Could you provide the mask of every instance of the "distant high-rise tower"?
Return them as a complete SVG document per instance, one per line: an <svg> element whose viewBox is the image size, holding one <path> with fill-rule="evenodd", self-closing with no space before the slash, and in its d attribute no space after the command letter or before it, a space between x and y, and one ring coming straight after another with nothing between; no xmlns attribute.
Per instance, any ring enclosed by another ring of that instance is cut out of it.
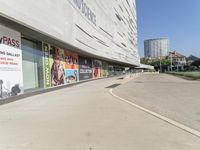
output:
<svg viewBox="0 0 200 150"><path fill-rule="evenodd" d="M151 57L149 58L155 58L165 56L167 56L169 52L169 42L168 38L159 38L157 39L153 39L145 40L144 43L144 49L145 57L147 58Z"/></svg>

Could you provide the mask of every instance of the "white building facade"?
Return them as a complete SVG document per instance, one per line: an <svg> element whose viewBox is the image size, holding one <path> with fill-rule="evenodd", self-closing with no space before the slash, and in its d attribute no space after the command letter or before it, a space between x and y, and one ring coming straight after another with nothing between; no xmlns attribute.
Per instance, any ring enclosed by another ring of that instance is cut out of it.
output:
<svg viewBox="0 0 200 150"><path fill-rule="evenodd" d="M13 48L13 52L19 49L20 51L19 55L12 53L13 57L18 56L18 59L11 58L10 55L6 55L8 50L2 50L0 53L0 75L2 82L0 92L0 99L9 97L11 95L16 95L27 90L43 89L75 82L86 79L104 77L111 75L115 70L120 70L120 66L140 66L137 41L136 6L135 0L109 0L58 0L45 0L38 2L31 0L26 1L22 0L0 0L0 24L1 46L6 45ZM20 81L9 82L9 79L5 79L3 73L10 70L14 74L16 70L21 74ZM9 64L16 64L17 68L13 69ZM8 35L2 34L9 29ZM59 68L56 68L56 63L60 63ZM20 58L22 62L17 62ZM56 72L56 70L61 72Z"/></svg>
<svg viewBox="0 0 200 150"><path fill-rule="evenodd" d="M166 56L168 56L169 52L169 42L168 38L160 38L156 39L152 39L146 40L144 42L144 46L145 58L156 58Z"/></svg>

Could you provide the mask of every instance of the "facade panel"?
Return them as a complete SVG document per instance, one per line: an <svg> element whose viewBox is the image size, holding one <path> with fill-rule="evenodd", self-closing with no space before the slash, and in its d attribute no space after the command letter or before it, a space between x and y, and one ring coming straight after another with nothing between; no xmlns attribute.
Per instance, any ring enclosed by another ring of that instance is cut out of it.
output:
<svg viewBox="0 0 200 150"><path fill-rule="evenodd" d="M136 17L135 0L126 0L128 1L118 0L119 1L113 0L108 1L106 0L59 0L60 1L52 0L45 0L41 3L34 0L30 0L26 1L22 0L7 0L5 1L1 0L0 10L1 14L0 15L12 20L32 29L50 37L60 40L60 41L78 48L86 52L105 58L125 63L132 65L139 65L139 58L137 46L137 32Z"/></svg>
<svg viewBox="0 0 200 150"><path fill-rule="evenodd" d="M26 1L22 0L0 0L1 3L0 8L0 99L6 98L29 92L51 88L85 80L102 78L122 74L126 67L140 66L137 44L136 6L134 0L109 0L91 0L43 0L42 3L31 0Z"/></svg>

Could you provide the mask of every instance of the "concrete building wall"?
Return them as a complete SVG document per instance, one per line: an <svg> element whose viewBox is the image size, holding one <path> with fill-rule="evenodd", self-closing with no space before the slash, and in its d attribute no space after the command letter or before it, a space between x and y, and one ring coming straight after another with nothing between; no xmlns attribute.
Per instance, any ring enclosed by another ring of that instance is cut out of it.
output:
<svg viewBox="0 0 200 150"><path fill-rule="evenodd" d="M86 52L112 60L117 60L117 61L133 65L139 65L139 58L137 44L137 36L136 13L136 7L135 0L109 0L111 1L103 0L56 0L44 0L40 1L30 0L0 0L1 3L0 8L0 16L2 16L25 26L31 29L53 38L57 39L65 43L78 48Z"/></svg>
<svg viewBox="0 0 200 150"><path fill-rule="evenodd" d="M144 45L145 57L154 57L152 58L163 56L167 56L169 52L169 40L166 38L161 38L159 39L154 39L146 40L144 41Z"/></svg>

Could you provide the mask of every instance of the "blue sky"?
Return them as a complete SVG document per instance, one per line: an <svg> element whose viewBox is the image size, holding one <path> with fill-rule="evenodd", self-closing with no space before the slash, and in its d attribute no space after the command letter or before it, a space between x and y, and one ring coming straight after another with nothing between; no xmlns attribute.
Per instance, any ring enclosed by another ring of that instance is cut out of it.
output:
<svg viewBox="0 0 200 150"><path fill-rule="evenodd" d="M145 39L157 38L162 37L168 37L170 41L170 49L181 53L187 56L191 54L195 55L200 57L200 0L136 0L137 4L138 33L139 51L142 58L144 55L144 48L143 43Z"/></svg>

